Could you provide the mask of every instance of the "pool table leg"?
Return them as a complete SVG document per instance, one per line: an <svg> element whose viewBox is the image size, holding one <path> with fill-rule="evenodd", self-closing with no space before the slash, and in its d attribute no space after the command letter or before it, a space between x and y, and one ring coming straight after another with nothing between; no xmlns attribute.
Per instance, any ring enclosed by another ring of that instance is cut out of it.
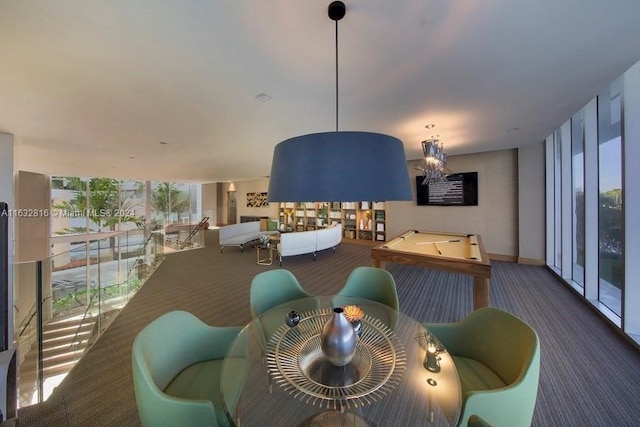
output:
<svg viewBox="0 0 640 427"><path fill-rule="evenodd" d="M473 306L474 310L484 307L489 306L489 294L490 286L488 278L474 276L473 301Z"/></svg>
<svg viewBox="0 0 640 427"><path fill-rule="evenodd" d="M383 268L383 264L381 260L373 260L372 258L371 262L371 266L374 267L379 268Z"/></svg>

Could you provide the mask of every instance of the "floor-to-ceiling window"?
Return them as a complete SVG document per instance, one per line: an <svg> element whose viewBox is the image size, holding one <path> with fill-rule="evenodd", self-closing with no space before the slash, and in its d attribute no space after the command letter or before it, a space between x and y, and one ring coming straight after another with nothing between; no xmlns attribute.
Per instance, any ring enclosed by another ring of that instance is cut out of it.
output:
<svg viewBox="0 0 640 427"><path fill-rule="evenodd" d="M621 80L619 77L598 95L598 166L599 188L598 232L599 242L599 285L598 300L621 317L621 292L624 285L623 266L623 232L622 167L621 101Z"/></svg>
<svg viewBox="0 0 640 427"><path fill-rule="evenodd" d="M582 109L571 118L571 149L572 157L571 161L572 169L572 237L572 279L575 284L584 288L585 243L585 210L584 185L584 109Z"/></svg>
<svg viewBox="0 0 640 427"><path fill-rule="evenodd" d="M146 216L146 185L144 181L124 180L120 182L120 193L118 209L118 214L121 220L119 230L123 231L141 228L143 221Z"/></svg>
<svg viewBox="0 0 640 427"><path fill-rule="evenodd" d="M199 185L164 182L158 183L130 180L120 180L112 178L53 176L51 180L51 245L52 289L55 312L89 303L88 296L99 283L101 288L116 286L129 280L136 260L142 252L145 244L145 226L151 221L159 225L190 222L195 215L191 208L199 205Z"/></svg>
<svg viewBox="0 0 640 427"><path fill-rule="evenodd" d="M640 216L636 213L640 204L640 188L637 184L639 173L636 166L640 136L640 63L607 85L583 108L571 117L569 137L558 129L547 138L546 145L547 179L552 181L547 183L547 264L614 324L640 344L640 282L633 280L639 269L637 255L640 251ZM561 156L568 152L572 155L570 162ZM560 197L561 194L571 194L571 198ZM629 258L629 253L636 254L635 259ZM570 179L562 179L570 171ZM571 263L566 256L571 251Z"/></svg>
<svg viewBox="0 0 640 427"><path fill-rule="evenodd" d="M87 178L57 176L53 176L51 180L51 230L53 236L60 235L86 233L88 229L87 208L86 204L87 196Z"/></svg>
<svg viewBox="0 0 640 427"><path fill-rule="evenodd" d="M554 168L554 201L556 206L561 206L562 193L561 182L561 156L562 138L560 130L554 131L554 157L556 160ZM561 209L557 209L554 213L554 266L557 269L561 269L562 255L562 232Z"/></svg>
<svg viewBox="0 0 640 427"><path fill-rule="evenodd" d="M25 321L17 334L18 347L26 352L40 350L41 359L39 365L45 369L42 396L46 399L53 387L61 381L67 371L93 339L99 336L115 313L122 307L142 284L164 253L164 233L149 226L155 210L153 202L155 197L161 218L168 222L189 221L194 215L192 206L201 207L199 184L162 183L155 195L151 193L151 182L98 177L51 176L50 209L46 210L50 223L50 257L30 267L41 274L43 299L37 302L35 292L25 292L24 305L31 308L24 317ZM20 391L20 406L35 403L39 398L34 364L22 363L19 369L25 378L21 378ZM39 340L35 330L38 309L43 316L43 322L56 323L65 333L54 340ZM20 286L26 289L34 285L26 280ZM51 322L64 317L65 322ZM25 361L34 360L27 355ZM30 382L26 377L32 377L34 382ZM26 301L29 296L34 302Z"/></svg>
<svg viewBox="0 0 640 427"><path fill-rule="evenodd" d="M180 224L196 222L200 219L199 207L201 194L199 184L192 184L168 182L149 182L130 180L120 180L109 178L95 178L52 176L51 190L52 220L51 224L52 236L133 230L141 228L147 223L168 224Z"/></svg>
<svg viewBox="0 0 640 427"><path fill-rule="evenodd" d="M190 200L189 189L189 184L182 184L166 182L151 182L152 221L156 223L166 225L166 224L189 223Z"/></svg>

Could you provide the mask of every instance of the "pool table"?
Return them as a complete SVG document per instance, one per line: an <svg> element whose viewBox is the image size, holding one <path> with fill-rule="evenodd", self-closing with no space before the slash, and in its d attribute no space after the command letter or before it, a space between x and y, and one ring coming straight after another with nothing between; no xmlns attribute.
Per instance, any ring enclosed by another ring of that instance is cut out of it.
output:
<svg viewBox="0 0 640 427"><path fill-rule="evenodd" d="M465 234L410 230L388 241L371 248L371 258L373 266L383 268L385 262L410 264L457 273L466 274L473 276L473 309L489 306L489 281L491 274L491 264L482 242L481 237L476 234Z"/></svg>

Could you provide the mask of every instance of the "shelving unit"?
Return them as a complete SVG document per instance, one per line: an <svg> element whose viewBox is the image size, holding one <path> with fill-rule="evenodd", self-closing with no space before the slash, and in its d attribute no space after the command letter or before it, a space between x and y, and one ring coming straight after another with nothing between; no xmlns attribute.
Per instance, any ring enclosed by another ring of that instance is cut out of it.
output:
<svg viewBox="0 0 640 427"><path fill-rule="evenodd" d="M319 229L335 223L343 224L343 239L376 242L382 242L386 240L386 209L385 202L360 201L358 202L307 202L303 203L295 202L286 202L280 203L279 219L281 224L286 224L294 231L305 231Z"/></svg>

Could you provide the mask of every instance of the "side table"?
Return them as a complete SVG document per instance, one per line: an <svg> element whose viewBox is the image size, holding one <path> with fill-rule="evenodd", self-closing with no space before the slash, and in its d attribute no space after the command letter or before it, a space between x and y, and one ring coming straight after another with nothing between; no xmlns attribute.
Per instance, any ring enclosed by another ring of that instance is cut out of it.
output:
<svg viewBox="0 0 640 427"><path fill-rule="evenodd" d="M272 265L273 260L272 251L271 245L269 243L263 244L259 243L254 246L256 250L257 264L262 265ZM266 250L266 254L264 253Z"/></svg>

